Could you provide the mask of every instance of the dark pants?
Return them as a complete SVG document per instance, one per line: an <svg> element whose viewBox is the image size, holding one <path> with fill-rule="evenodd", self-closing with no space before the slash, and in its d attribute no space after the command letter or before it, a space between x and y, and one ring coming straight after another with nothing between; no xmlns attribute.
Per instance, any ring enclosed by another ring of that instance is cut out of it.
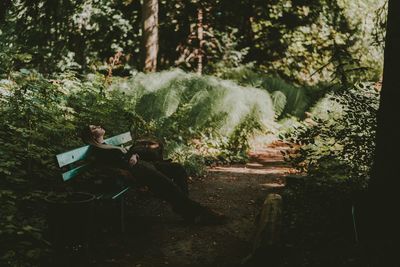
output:
<svg viewBox="0 0 400 267"><path fill-rule="evenodd" d="M139 160L137 164L129 168L136 181L140 185L148 186L152 192L162 199L168 201L172 206L174 211L178 213L187 219L191 219L198 214L202 207L200 204L190 199L188 195L187 174L183 167L178 163L162 162L156 162L152 163L141 160Z"/></svg>
<svg viewBox="0 0 400 267"><path fill-rule="evenodd" d="M188 176L186 171L181 164L177 163L174 163L166 161L158 161L153 163L152 163L157 170L169 178L180 188L182 192L188 196L189 195L188 186Z"/></svg>

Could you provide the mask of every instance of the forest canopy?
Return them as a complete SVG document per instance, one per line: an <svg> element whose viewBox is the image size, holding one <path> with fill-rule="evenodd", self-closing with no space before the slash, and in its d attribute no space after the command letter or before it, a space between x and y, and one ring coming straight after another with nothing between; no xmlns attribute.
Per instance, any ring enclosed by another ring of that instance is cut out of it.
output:
<svg viewBox="0 0 400 267"><path fill-rule="evenodd" d="M301 1L295 0L263 1L226 0L208 1L170 1L160 0L158 13L159 41L158 65L160 70L177 67L187 70L196 70L199 56L202 56L205 74L221 74L227 68L250 65L263 72L274 73L292 81L303 84L312 84L337 78L342 80L358 78L379 80L382 72L382 37L384 33L385 1L361 0L323 0ZM0 17L0 58L1 72L5 74L21 68L35 68L42 72L47 73L71 70L81 73L97 71L106 72L111 59L118 52L122 53L119 68L115 72L123 76L140 69L143 62L142 46L141 40L143 33L141 26L142 13L141 2L136 0L125 0L47 1L7 0L2 2ZM199 26L202 31L201 41L198 34ZM201 25L199 21L199 11L201 11Z"/></svg>

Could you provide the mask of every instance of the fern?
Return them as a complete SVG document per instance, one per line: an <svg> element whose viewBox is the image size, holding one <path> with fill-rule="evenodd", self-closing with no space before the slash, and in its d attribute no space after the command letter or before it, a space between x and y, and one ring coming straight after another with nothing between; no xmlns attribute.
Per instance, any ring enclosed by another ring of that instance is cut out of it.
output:
<svg viewBox="0 0 400 267"><path fill-rule="evenodd" d="M275 112L277 118L281 115L285 108L287 100L286 96L280 91L276 91L271 94L271 95Z"/></svg>
<svg viewBox="0 0 400 267"><path fill-rule="evenodd" d="M218 118L218 123L215 124L216 130L225 135L229 135L241 121L253 109L259 110L260 116L259 115L260 122L268 127L272 127L275 115L273 109L273 104L270 96L267 91L258 89L253 87L247 87L241 86L231 81L222 80L211 76L200 76L193 74L185 73L180 70L174 70L146 75L140 74L124 82L121 86L113 85L113 89L122 90L128 95L134 95L138 98L133 109L146 120L158 120L160 121L172 116L182 105L188 105L191 107L186 109L187 114L181 118L185 117L186 122L181 122L181 126L189 125L196 130L200 130L208 126L210 119ZM142 91L141 95L130 92L138 89ZM131 87L126 85L131 83Z"/></svg>
<svg viewBox="0 0 400 267"><path fill-rule="evenodd" d="M271 92L279 91L285 95L286 99L286 103L285 107L281 113L281 117L286 115L290 115L295 116L299 118L304 118L304 113L308 108L310 104L310 100L306 93L306 89L292 85L277 77L273 77L269 76L264 78L262 86Z"/></svg>
<svg viewBox="0 0 400 267"><path fill-rule="evenodd" d="M279 102L274 102L274 109L277 119L294 116L301 119L305 118L305 112L320 99L329 92L337 90L337 87L333 87L332 85L320 84L312 86L295 86L276 76L270 74L258 72L253 66L249 65L245 66L241 66L236 68L226 69L224 71L220 76L226 79L232 80L243 86L249 86L267 90L271 95L276 94L277 98L279 94ZM283 105L283 99L281 94L274 92L281 92L286 98Z"/></svg>

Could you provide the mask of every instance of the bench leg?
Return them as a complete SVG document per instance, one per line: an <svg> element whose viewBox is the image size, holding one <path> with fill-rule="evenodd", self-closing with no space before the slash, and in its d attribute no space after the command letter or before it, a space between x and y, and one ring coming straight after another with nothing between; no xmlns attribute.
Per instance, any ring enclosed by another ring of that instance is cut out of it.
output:
<svg viewBox="0 0 400 267"><path fill-rule="evenodd" d="M121 196L120 201L120 228L122 233L126 232L125 231L125 197L123 196Z"/></svg>

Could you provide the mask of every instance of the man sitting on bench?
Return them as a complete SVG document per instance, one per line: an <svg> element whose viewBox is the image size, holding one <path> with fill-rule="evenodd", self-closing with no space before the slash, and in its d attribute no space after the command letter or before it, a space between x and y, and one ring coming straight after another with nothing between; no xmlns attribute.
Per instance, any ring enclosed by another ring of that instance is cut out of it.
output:
<svg viewBox="0 0 400 267"><path fill-rule="evenodd" d="M189 198L187 188L187 176L185 171L181 165L177 163L163 162L154 163L140 160L139 156L131 150L127 151L125 148L109 145L104 143L105 130L100 126L92 125L88 125L82 128L81 136L84 142L93 147L92 154L94 157L95 162L103 166L111 166L127 170L133 175L126 178L128 184L138 183L146 186L160 198L170 203L174 211L179 214L188 222L200 225L221 224L226 221L226 216L212 210Z"/></svg>

